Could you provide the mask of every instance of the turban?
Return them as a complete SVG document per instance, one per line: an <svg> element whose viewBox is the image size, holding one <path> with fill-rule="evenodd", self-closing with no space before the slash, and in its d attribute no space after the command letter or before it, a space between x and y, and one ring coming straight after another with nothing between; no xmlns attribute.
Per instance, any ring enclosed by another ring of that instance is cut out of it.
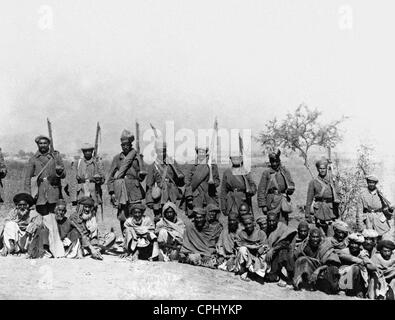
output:
<svg viewBox="0 0 395 320"><path fill-rule="evenodd" d="M134 141L134 135L128 130L124 129L121 134L120 140L122 141L125 140L129 140L130 142Z"/></svg>
<svg viewBox="0 0 395 320"><path fill-rule="evenodd" d="M377 245L377 250L380 251L384 248L389 248L387 249L393 250L395 249L395 245L393 241L389 240L381 240Z"/></svg>
<svg viewBox="0 0 395 320"><path fill-rule="evenodd" d="M340 231L348 233L349 230L348 225L346 222L339 220L335 220L333 224L333 228L334 228Z"/></svg>
<svg viewBox="0 0 395 320"><path fill-rule="evenodd" d="M206 210L200 207L197 207L193 209L193 212L197 215L204 215L204 217L207 213Z"/></svg>
<svg viewBox="0 0 395 320"><path fill-rule="evenodd" d="M85 143L81 146L81 150L93 150L94 148L94 146L90 143Z"/></svg>
<svg viewBox="0 0 395 320"><path fill-rule="evenodd" d="M14 204L16 205L21 201L26 201L29 206L35 205L34 204L35 202L33 198L30 194L26 193L19 193L15 195L13 199Z"/></svg>
<svg viewBox="0 0 395 320"><path fill-rule="evenodd" d="M129 212L133 212L136 209L138 209L144 212L146 208L145 205L144 205L141 203L134 203L130 204L129 208Z"/></svg>
<svg viewBox="0 0 395 320"><path fill-rule="evenodd" d="M367 175L366 178L367 181L372 181L377 183L379 180L377 176L370 174L372 175Z"/></svg>
<svg viewBox="0 0 395 320"><path fill-rule="evenodd" d="M314 227L310 229L309 235L311 236L313 234L317 234L321 236L322 236L322 234L321 230L316 227Z"/></svg>
<svg viewBox="0 0 395 320"><path fill-rule="evenodd" d="M322 165L325 165L326 168L328 165L328 161L324 158L321 159L316 161L316 168L318 168Z"/></svg>
<svg viewBox="0 0 395 320"><path fill-rule="evenodd" d="M209 204L208 204L206 208L207 212L213 212L211 211L219 212L221 211L219 207L216 205L211 203Z"/></svg>
<svg viewBox="0 0 395 320"><path fill-rule="evenodd" d="M177 214L177 209L176 205L172 202L169 201L165 203L162 210L163 215L165 213L167 209L172 208Z"/></svg>
<svg viewBox="0 0 395 320"><path fill-rule="evenodd" d="M232 218L233 219L237 219L238 221L238 216L239 216L237 212L231 211L228 215L228 220Z"/></svg>
<svg viewBox="0 0 395 320"><path fill-rule="evenodd" d="M204 153L208 153L209 149L209 148L203 145L199 145L195 147L196 154L199 150L202 150L206 152Z"/></svg>
<svg viewBox="0 0 395 320"><path fill-rule="evenodd" d="M253 215L249 214L248 214L246 215L241 216L241 219L243 223L244 223L248 221L252 221L253 223L254 219Z"/></svg>
<svg viewBox="0 0 395 320"><path fill-rule="evenodd" d="M376 238L378 237L378 233L373 229L364 229L362 233L362 235L366 238Z"/></svg>
<svg viewBox="0 0 395 320"><path fill-rule="evenodd" d="M259 216L256 220L257 223L265 223L266 221L266 217L264 216Z"/></svg>
<svg viewBox="0 0 395 320"><path fill-rule="evenodd" d="M279 161L280 159L281 152L278 148L276 151L273 151L269 153L268 158L269 156L269 161L273 161L274 160Z"/></svg>
<svg viewBox="0 0 395 320"><path fill-rule="evenodd" d="M67 205L65 201L66 200L60 199L56 202L56 206L60 206L61 205L66 206Z"/></svg>
<svg viewBox="0 0 395 320"><path fill-rule="evenodd" d="M49 137L48 137L44 135L40 135L36 137L35 140L36 144L37 142L38 144L41 139L46 139L50 144L51 140Z"/></svg>
<svg viewBox="0 0 395 320"><path fill-rule="evenodd" d="M304 227L305 227L309 228L309 224L304 220L303 220L301 221L300 221L298 225L298 229Z"/></svg>
<svg viewBox="0 0 395 320"><path fill-rule="evenodd" d="M348 236L349 241L352 241L357 243L362 244L365 240L362 234L358 233L353 233Z"/></svg>
<svg viewBox="0 0 395 320"><path fill-rule="evenodd" d="M87 205L93 207L95 203L93 199L89 197L85 196L80 199L79 199L78 203L83 205Z"/></svg>

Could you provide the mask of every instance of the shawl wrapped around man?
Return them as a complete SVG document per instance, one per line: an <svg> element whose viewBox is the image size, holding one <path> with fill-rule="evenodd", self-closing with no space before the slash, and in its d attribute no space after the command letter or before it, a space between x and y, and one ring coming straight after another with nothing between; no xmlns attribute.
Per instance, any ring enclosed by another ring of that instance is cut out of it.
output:
<svg viewBox="0 0 395 320"><path fill-rule="evenodd" d="M389 260L385 260L381 255L380 253L377 253L372 256L371 260L373 264L377 267L379 275L383 275L385 279L395 294L395 254L392 254L391 258Z"/></svg>
<svg viewBox="0 0 395 320"><path fill-rule="evenodd" d="M178 244L182 244L183 240L183 235L185 231L185 223L181 220L177 216L175 222L170 221L163 216L157 223L156 226L155 232L158 236L158 243L163 242L167 243L168 240L166 235L170 235L173 240ZM171 207L176 213L178 210L175 204L168 201L163 207L162 212L164 213L167 209Z"/></svg>
<svg viewBox="0 0 395 320"><path fill-rule="evenodd" d="M296 257L295 265L294 278L293 280L295 288L299 288L300 284L304 282L305 278L310 285L315 285L319 276L323 274L326 279L329 283L331 293L338 291L338 280L334 274L337 270L331 269L337 267L331 267L329 271L327 263L332 263L340 265L340 260L333 247L331 242L326 240L322 240L317 250L315 251L309 246L309 238L306 238L295 253L295 259Z"/></svg>
<svg viewBox="0 0 395 320"><path fill-rule="evenodd" d="M242 272L244 268L262 277L265 275L267 268L267 264L265 261L265 251L267 251L267 237L265 232L258 227L257 226L249 236L244 230L240 230L237 234L236 240L236 244L238 248L236 259L235 272ZM261 252L257 252L260 248Z"/></svg>
<svg viewBox="0 0 395 320"><path fill-rule="evenodd" d="M136 220L132 217L127 218L125 222L125 228L124 232L125 240L124 245L127 250L129 247L132 252L138 247L143 248L149 246L152 240L156 239L154 222L147 216L143 216L140 222L136 222Z"/></svg>

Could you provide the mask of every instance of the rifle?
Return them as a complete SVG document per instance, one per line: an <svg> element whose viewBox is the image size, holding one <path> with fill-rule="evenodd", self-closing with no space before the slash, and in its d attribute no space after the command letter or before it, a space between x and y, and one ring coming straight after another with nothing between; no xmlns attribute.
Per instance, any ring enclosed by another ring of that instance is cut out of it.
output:
<svg viewBox="0 0 395 320"><path fill-rule="evenodd" d="M147 174L147 172L145 169L145 168L140 149L140 140L139 136L140 136L139 124L136 120L135 126L136 124L136 147L137 155L136 155L140 170L139 173L140 179L143 181Z"/></svg>
<svg viewBox="0 0 395 320"><path fill-rule="evenodd" d="M47 117L47 122L48 132L50 140L50 153L53 154L54 152L53 136L52 133L52 126L50 121Z"/></svg>
<svg viewBox="0 0 395 320"><path fill-rule="evenodd" d="M244 173L243 175L244 168L242 164L242 174L241 174L245 183L246 187L246 193L249 194L251 193L251 187L245 175ZM243 141L241 136L239 132L239 147L240 153L244 159L243 145Z"/></svg>
<svg viewBox="0 0 395 320"><path fill-rule="evenodd" d="M97 126L96 130L94 147L94 151L93 155L96 161L99 161L98 146L99 148L99 139L101 135L101 128L99 122L97 122ZM102 199L102 189L100 185L96 184L96 191L100 196ZM103 203L100 204L101 212L101 220L104 221L104 214Z"/></svg>
<svg viewBox="0 0 395 320"><path fill-rule="evenodd" d="M214 130L212 135L211 146L210 146L208 162L207 163L209 167L209 179L208 183L210 184L214 184L213 174L212 165L212 158L213 158L215 135L218 134L218 122L216 117L215 116L214 126Z"/></svg>

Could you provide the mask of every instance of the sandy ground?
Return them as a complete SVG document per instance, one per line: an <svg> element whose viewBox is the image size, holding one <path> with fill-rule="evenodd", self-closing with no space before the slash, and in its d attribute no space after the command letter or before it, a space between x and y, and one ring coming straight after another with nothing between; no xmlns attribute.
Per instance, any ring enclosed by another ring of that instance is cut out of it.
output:
<svg viewBox="0 0 395 320"><path fill-rule="evenodd" d="M291 289L279 287L275 284L261 284L254 282L244 282L231 273L172 262L167 263L142 261L132 262L115 256L105 255L103 261L98 261L88 258L79 260L67 259L44 259L32 260L16 256L0 257L0 285L2 289L0 293L0 299L117 299L124 300L147 299L192 299L205 300L228 299L294 299L298 300L313 299L321 300L326 299L349 299L342 295L330 296L320 292L297 292Z"/></svg>

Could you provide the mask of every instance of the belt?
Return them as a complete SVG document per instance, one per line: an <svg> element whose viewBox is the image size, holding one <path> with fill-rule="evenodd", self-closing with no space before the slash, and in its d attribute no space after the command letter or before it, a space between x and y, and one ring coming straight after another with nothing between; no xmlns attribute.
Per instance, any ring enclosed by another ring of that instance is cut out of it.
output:
<svg viewBox="0 0 395 320"><path fill-rule="evenodd" d="M381 212L384 211L380 208L381 209L370 209L370 210L366 208L364 208L363 211L365 213L374 213Z"/></svg>
<svg viewBox="0 0 395 320"><path fill-rule="evenodd" d="M131 175L125 175L124 178L126 178L134 180L139 180L139 178Z"/></svg>
<svg viewBox="0 0 395 320"><path fill-rule="evenodd" d="M245 190L237 189L239 188L235 188L231 191L236 192L243 192L244 194Z"/></svg>
<svg viewBox="0 0 395 320"><path fill-rule="evenodd" d="M38 181L42 183L42 182L47 181L48 181L48 178L46 177L44 178L39 178Z"/></svg>

